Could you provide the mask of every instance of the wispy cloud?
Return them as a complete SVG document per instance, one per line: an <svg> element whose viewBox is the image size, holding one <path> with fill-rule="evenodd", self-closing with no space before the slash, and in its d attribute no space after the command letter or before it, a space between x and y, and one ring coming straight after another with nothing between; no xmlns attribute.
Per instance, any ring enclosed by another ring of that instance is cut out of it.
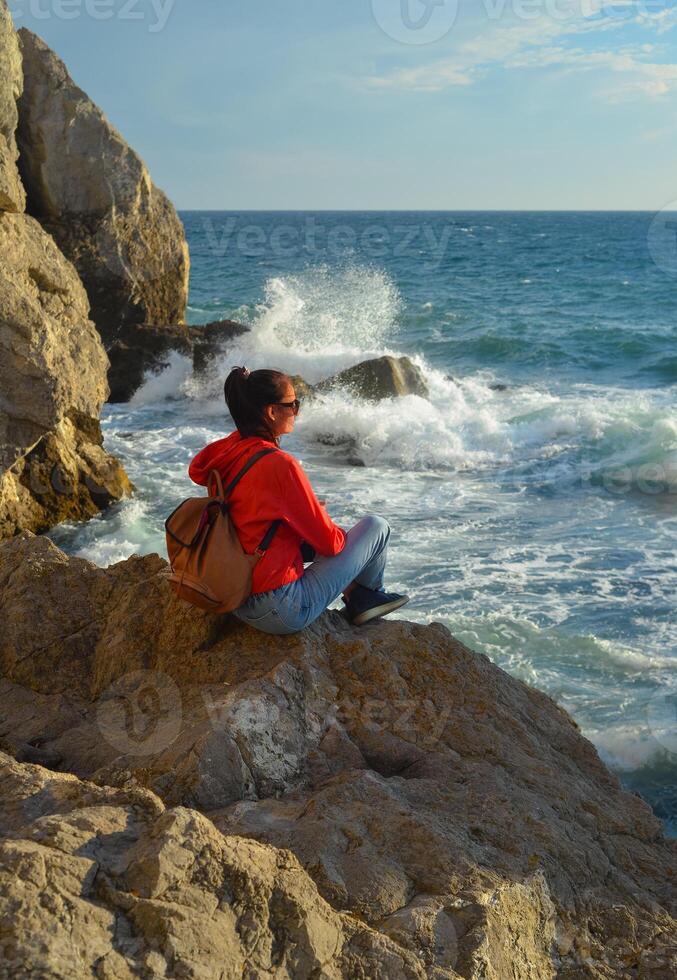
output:
<svg viewBox="0 0 677 980"><path fill-rule="evenodd" d="M677 26L677 5L670 5L656 11L656 1L634 0L596 0L560 0L555 4L544 0L541 10L532 7L528 17L517 17L521 7L506 0L477 0L484 15L479 31L473 36L454 43L454 33L449 34L450 55L427 63L370 76L365 81L372 88L433 92L457 86L468 86L496 70L550 69L571 72L597 72L605 75L607 83L600 88L600 95L613 101L640 96L656 98L677 90L677 63L659 60L663 47L648 43L621 44L621 32L630 28L649 30L660 37ZM581 46L582 36L586 37L585 47Z"/></svg>
<svg viewBox="0 0 677 980"><path fill-rule="evenodd" d="M526 52L507 61L505 67L514 69L518 68L557 67L574 71L606 70L620 76L613 86L603 90L606 97L612 100L621 100L629 96L641 94L653 97L664 95L677 86L677 64L652 62L641 59L645 46L637 48L626 48L615 51L585 51L579 48L550 47L536 51Z"/></svg>

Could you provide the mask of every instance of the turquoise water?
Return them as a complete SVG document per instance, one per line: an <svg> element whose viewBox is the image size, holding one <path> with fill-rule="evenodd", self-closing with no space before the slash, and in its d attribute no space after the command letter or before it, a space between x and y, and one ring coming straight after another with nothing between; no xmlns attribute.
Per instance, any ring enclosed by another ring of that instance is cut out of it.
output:
<svg viewBox="0 0 677 980"><path fill-rule="evenodd" d="M120 455L138 489L135 497L86 525L57 528L52 536L65 549L106 565L136 552L164 551L163 519L192 490L185 471L192 453L230 429L222 399L222 379L232 364L280 367L314 382L366 357L389 353L411 355L429 378L431 396L369 405L343 393L304 407L287 448L299 455L336 522L346 525L368 512L382 513L394 526L387 587L411 594L406 618L443 621L457 637L563 703L628 786L642 793L674 831L677 814L677 618L675 614L677 495L677 239L658 234L651 214L544 213L184 213L193 261L189 321L197 324L228 316L250 324L253 330L201 380L178 354L164 374L150 379L129 405L105 407L106 447Z"/></svg>

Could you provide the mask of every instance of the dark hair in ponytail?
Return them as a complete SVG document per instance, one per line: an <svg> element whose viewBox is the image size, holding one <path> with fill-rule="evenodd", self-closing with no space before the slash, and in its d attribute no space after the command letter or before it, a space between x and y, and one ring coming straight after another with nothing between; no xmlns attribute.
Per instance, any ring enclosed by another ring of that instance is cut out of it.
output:
<svg viewBox="0 0 677 980"><path fill-rule="evenodd" d="M224 386L224 393L226 404L236 426L242 437L259 436L272 441L277 441L263 412L265 406L283 401L285 389L290 380L288 375L276 370L262 369L249 372L245 367L234 367L227 377Z"/></svg>

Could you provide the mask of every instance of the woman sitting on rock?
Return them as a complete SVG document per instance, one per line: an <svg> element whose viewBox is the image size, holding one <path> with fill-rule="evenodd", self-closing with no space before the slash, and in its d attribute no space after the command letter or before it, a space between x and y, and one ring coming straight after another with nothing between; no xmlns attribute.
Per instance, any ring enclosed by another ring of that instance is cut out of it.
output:
<svg viewBox="0 0 677 980"><path fill-rule="evenodd" d="M347 532L334 524L314 492L300 464L292 455L279 449L280 436L292 432L300 405L289 376L276 370L257 370L250 373L243 367L233 368L224 383L225 401L238 430L206 447L190 462L189 475L195 483L207 486L210 469L217 469L225 484L236 476L251 457L265 449L274 450L256 462L236 486L229 497L229 514L246 553L254 554L275 521L281 521L269 545L254 568L251 598L234 613L243 621L268 634L291 634L311 623L342 593L348 620L358 626L402 607L409 597L382 591L390 527L382 517L366 516ZM304 560L313 562L304 568Z"/></svg>

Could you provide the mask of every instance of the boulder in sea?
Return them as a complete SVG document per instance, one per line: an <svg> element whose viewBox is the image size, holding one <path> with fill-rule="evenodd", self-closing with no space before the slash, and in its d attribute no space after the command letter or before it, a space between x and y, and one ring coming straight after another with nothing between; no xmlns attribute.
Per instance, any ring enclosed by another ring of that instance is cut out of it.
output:
<svg viewBox="0 0 677 980"><path fill-rule="evenodd" d="M228 909L233 888L220 890L221 906L209 897L214 879L210 854L229 867L221 841L250 839L253 868L266 845L278 848L298 876L298 860L326 903L324 914L360 923L364 940L403 958L382 963L378 952L354 975L341 960L335 976L466 978L592 978L673 976L675 842L664 839L659 822L640 798L625 792L563 709L459 642L441 624L421 625L394 619L355 629L337 612L328 612L302 633L286 637L266 636L227 616L213 616L178 602L166 582L166 564L158 555L134 556L106 570L63 554L50 540L24 534L0 546L0 656L1 738L6 749L118 790L92 789L66 777L24 767L4 795L18 821L4 893L18 902L26 888L64 902L60 860L88 859L98 830L103 864L72 878L78 897L76 915L110 915L112 906L133 910L132 923L157 923L157 952L175 948L173 902L182 905L182 937L211 927L201 916ZM12 918L19 965L31 964L41 905L26 899ZM176 809L149 832L155 851L124 810L132 797L156 819L160 806L152 792L168 806L198 808L210 819ZM65 796L72 814L60 833L61 818L50 817ZM77 935L102 937L94 920ZM38 870L57 860L57 872L39 877ZM293 976L315 976L304 960ZM36 873L14 873L23 854L25 865ZM95 810L80 813L82 792ZM200 963L195 945L181 955ZM120 834L97 821L118 820ZM66 926L57 918L52 935L61 936ZM283 889L275 907L289 908Z"/></svg>
<svg viewBox="0 0 677 980"><path fill-rule="evenodd" d="M199 373L207 370L211 362L226 350L229 344L250 331L250 327L228 319L208 323L203 326L189 328L193 344L193 369Z"/></svg>
<svg viewBox="0 0 677 980"><path fill-rule="evenodd" d="M92 316L107 348L130 323L171 324L184 321L188 288L189 256L183 227L169 199L154 185L143 162L90 99L71 79L64 64L40 38L23 27L19 33L23 58L24 88L19 103L19 166L28 201L28 212L37 218L76 267L89 296Z"/></svg>
<svg viewBox="0 0 677 980"><path fill-rule="evenodd" d="M250 328L231 320L211 322L204 326L187 326L182 324L163 326L155 326L147 324L129 324L123 327L109 349L110 367L108 374L110 389L109 401L113 403L128 402L149 376L160 373L169 366L172 352L181 354L191 360L193 369L197 374L206 372L217 356L222 353L233 340L248 332Z"/></svg>
<svg viewBox="0 0 677 980"><path fill-rule="evenodd" d="M18 40L5 0L0 0L0 211L23 212L25 204L25 192L19 176L17 166L18 150L16 140L16 132L18 116L17 101L23 89L22 63Z"/></svg>
<svg viewBox="0 0 677 980"><path fill-rule="evenodd" d="M394 357L387 355L380 358L361 362L314 385L310 385L299 375L290 375L291 380L300 398L309 400L320 394L339 389L351 390L361 397L370 400L378 400L390 397L398 397L414 394L428 398L429 392L425 377L418 367L407 357ZM319 439L329 445L336 445L331 435Z"/></svg>
<svg viewBox="0 0 677 980"><path fill-rule="evenodd" d="M158 326L131 323L123 325L108 351L110 362L108 373L108 379L110 390L108 401L112 403L122 403L130 400L149 374L162 372L168 365L172 352L177 352L188 357L192 356L193 346L191 336L186 325Z"/></svg>
<svg viewBox="0 0 677 980"><path fill-rule="evenodd" d="M311 400L314 396L314 388L309 384L299 375L290 375L290 380L295 390L297 398L301 400Z"/></svg>
<svg viewBox="0 0 677 980"><path fill-rule="evenodd" d="M347 369L332 377L325 380L314 386L314 390L319 393L330 391L336 389L348 389L353 391L360 397L370 400L380 400L386 398L413 394L427 398L429 394L428 386L421 370L407 357L394 357L387 355L379 358L365 361Z"/></svg>

